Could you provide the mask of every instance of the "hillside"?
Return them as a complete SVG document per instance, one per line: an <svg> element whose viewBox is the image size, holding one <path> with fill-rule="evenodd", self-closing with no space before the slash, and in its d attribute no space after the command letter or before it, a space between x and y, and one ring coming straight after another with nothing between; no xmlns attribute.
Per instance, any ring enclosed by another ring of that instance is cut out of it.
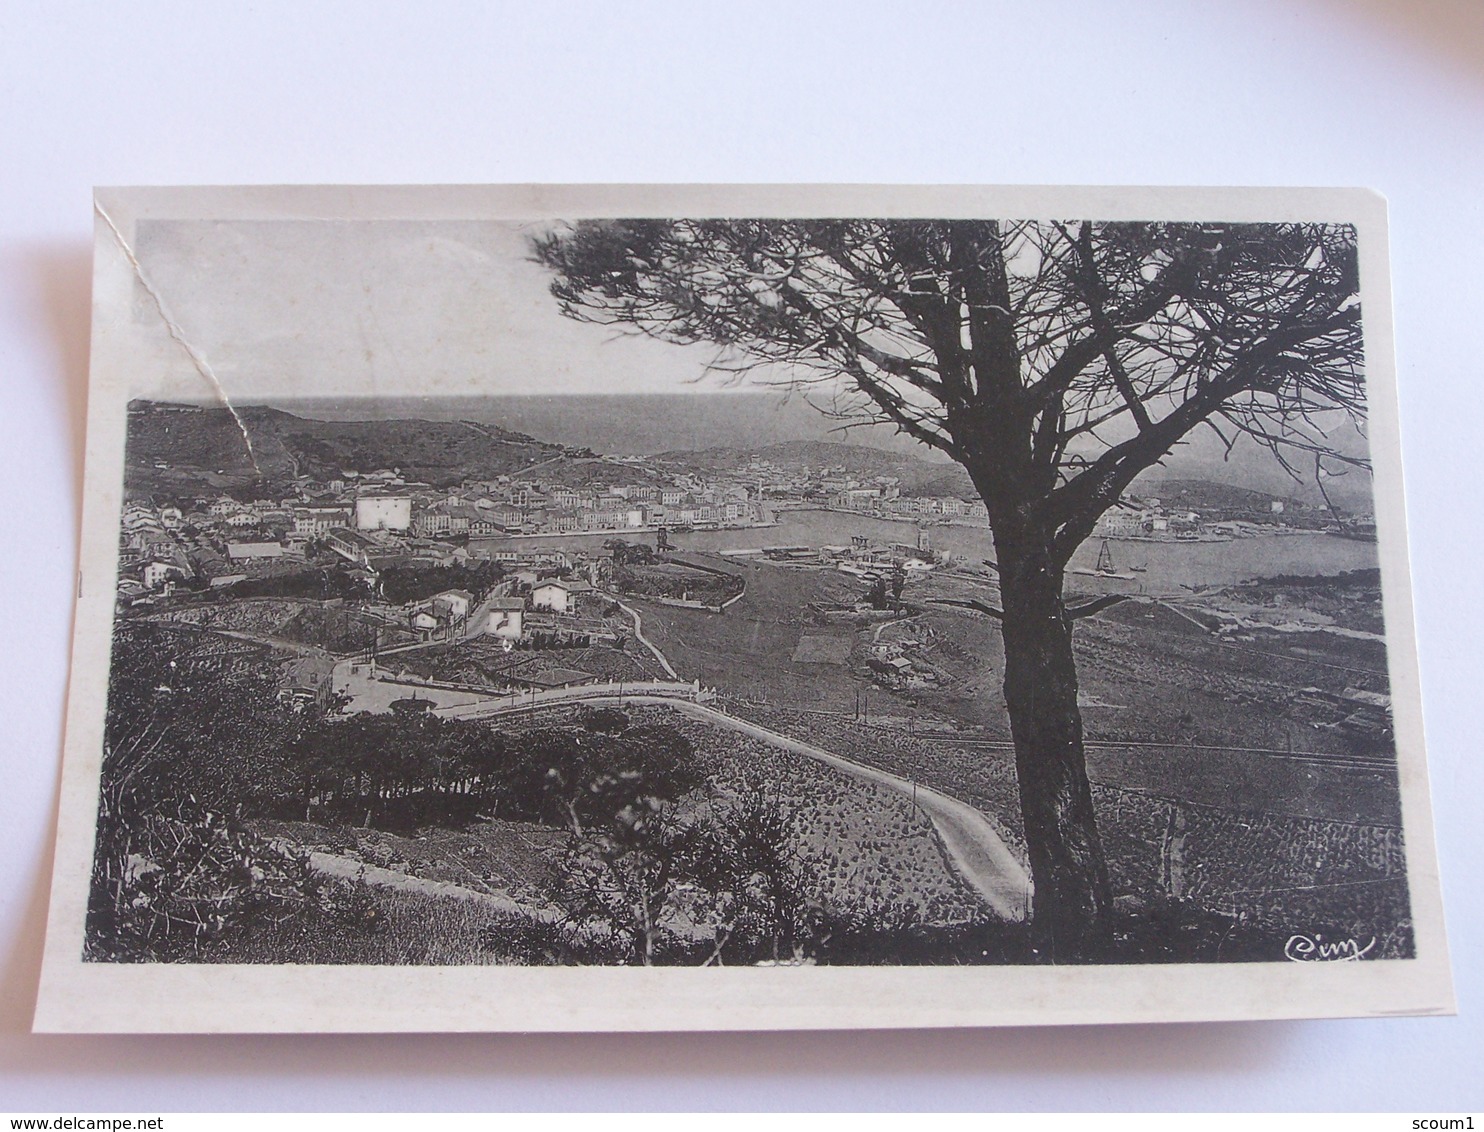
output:
<svg viewBox="0 0 1484 1132"><path fill-rule="evenodd" d="M138 401L130 405L126 457L129 485L139 488L224 490L284 485L300 474L327 481L345 471L366 472L396 467L407 479L441 485L513 472L560 454L561 448L494 426L463 421L393 420L327 421L310 419L265 406L243 406L235 417L228 409Z"/></svg>
<svg viewBox="0 0 1484 1132"><path fill-rule="evenodd" d="M1268 513L1274 500L1283 500L1287 509L1305 509L1307 505L1301 502L1295 502L1289 497L1207 480L1182 478L1166 478L1139 485L1135 492L1138 496L1159 498L1165 506L1188 507L1197 511L1215 511Z"/></svg>
<svg viewBox="0 0 1484 1132"><path fill-rule="evenodd" d="M719 447L688 451L670 451L658 454L654 459L686 471L702 472L735 471L756 460L790 470L807 468L816 473L824 469L841 469L848 475L867 478L882 475L898 477L903 493L909 495L971 497L975 494L966 473L957 464L929 461L872 447L835 442L801 440L747 448Z"/></svg>

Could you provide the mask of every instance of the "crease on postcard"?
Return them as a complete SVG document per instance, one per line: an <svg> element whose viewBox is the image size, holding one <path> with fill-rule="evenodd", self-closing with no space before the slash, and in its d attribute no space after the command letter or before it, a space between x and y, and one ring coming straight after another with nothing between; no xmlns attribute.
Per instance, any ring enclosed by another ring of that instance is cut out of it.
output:
<svg viewBox="0 0 1484 1132"><path fill-rule="evenodd" d="M99 200L95 196L94 205L95 211L111 231L116 243L128 261L136 277L151 299L169 335L183 350L196 370L213 389L217 398L230 414L242 435L249 459L256 474L261 475L248 428L232 402L224 386L203 354L193 346L178 323L170 314L161 295L148 279L138 258L119 227Z"/></svg>

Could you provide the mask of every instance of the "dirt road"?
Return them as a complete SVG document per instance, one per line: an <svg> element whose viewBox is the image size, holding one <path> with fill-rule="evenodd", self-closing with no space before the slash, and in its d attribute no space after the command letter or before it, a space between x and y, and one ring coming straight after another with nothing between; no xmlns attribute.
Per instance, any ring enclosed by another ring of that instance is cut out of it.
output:
<svg viewBox="0 0 1484 1132"><path fill-rule="evenodd" d="M1026 918L1031 898L1031 881L1025 870L983 814L969 804L903 778L864 765L701 704L661 697L625 696L624 704L656 703L702 720L795 752L824 763L854 777L881 784L912 798L932 822L953 867L999 917L1016 923Z"/></svg>

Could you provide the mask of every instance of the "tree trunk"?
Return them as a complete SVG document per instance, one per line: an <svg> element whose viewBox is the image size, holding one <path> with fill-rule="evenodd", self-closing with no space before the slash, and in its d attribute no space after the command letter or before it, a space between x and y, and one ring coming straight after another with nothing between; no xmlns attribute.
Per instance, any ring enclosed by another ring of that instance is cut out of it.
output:
<svg viewBox="0 0 1484 1132"><path fill-rule="evenodd" d="M1087 777L1071 629L1062 598L1062 573L1045 550L998 547L1001 580L1005 666L1004 691L1014 741L1021 808L1033 880L1032 936L1040 957L1054 962L1088 962L1103 957L1111 895Z"/></svg>

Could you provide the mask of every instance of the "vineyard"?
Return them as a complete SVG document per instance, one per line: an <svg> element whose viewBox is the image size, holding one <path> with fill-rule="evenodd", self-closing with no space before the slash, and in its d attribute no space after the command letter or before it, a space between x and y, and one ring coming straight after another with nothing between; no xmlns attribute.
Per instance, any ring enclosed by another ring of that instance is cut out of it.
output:
<svg viewBox="0 0 1484 1132"><path fill-rule="evenodd" d="M1013 753L1004 749L976 750L972 755L930 739L915 737L896 727L889 728L856 721L848 716L822 712L809 713L754 703L732 702L727 705L727 711L774 730L815 744L842 757L925 784L974 805L988 819L1011 851L1024 860L1024 841L1021 829Z"/></svg>
<svg viewBox="0 0 1484 1132"><path fill-rule="evenodd" d="M803 756L737 733L654 708L657 718L684 733L710 774L709 788L725 798L762 800L781 809L803 872L809 879L811 897L827 907L877 911L894 906L933 924L971 920L979 902L947 864L929 819L907 798L890 788L850 776Z"/></svg>
<svg viewBox="0 0 1484 1132"><path fill-rule="evenodd" d="M1376 957L1409 957L1413 954L1404 847L1398 827L1293 818L1264 812L1246 812L1180 802L1125 789L1093 787L1115 892L1137 901L1157 897L1183 901L1253 927L1276 933L1320 931L1336 938L1377 939Z"/></svg>
<svg viewBox="0 0 1484 1132"><path fill-rule="evenodd" d="M1179 915L1220 920L1263 938L1316 929L1339 938L1377 939L1376 956L1405 957L1413 953L1404 848L1400 831L1395 825L1276 813L1256 808L1270 791L1240 789L1235 796L1253 799L1252 808L1206 804L1115 784L1106 780L1094 782L1094 798L1116 900L1125 909L1174 904ZM846 758L924 783L975 805L995 826L1008 847L1024 860L1013 753L1008 747L963 747L825 713L808 713L734 702L728 710L783 733L807 740ZM1251 773L1280 777L1319 773L1279 761L1277 767L1257 766ZM1331 778L1357 779L1355 790L1377 791L1369 776L1323 770Z"/></svg>

